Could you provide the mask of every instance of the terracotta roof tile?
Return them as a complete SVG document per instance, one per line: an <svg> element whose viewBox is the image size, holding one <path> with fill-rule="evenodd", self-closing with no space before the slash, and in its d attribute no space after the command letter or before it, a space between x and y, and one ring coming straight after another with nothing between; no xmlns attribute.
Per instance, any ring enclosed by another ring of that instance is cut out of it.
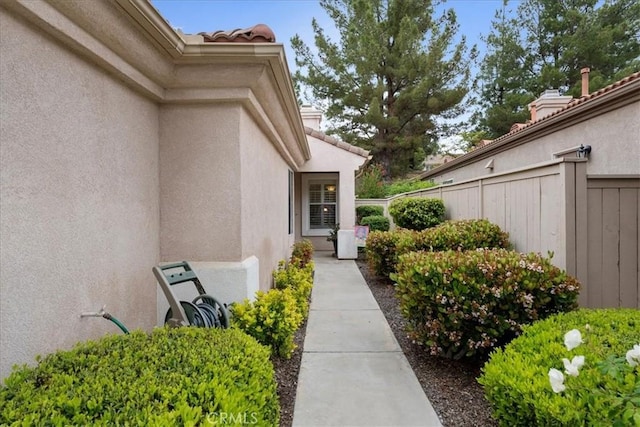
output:
<svg viewBox="0 0 640 427"><path fill-rule="evenodd" d="M249 43L274 43L276 40L275 35L271 28L264 24L258 24L252 27L244 29L236 29L228 31L217 31L210 33L202 32L198 34L203 36L205 43L222 42Z"/></svg>
<svg viewBox="0 0 640 427"><path fill-rule="evenodd" d="M362 157L369 158L369 151L363 149L359 147L349 144L331 136L327 135L324 133L306 126L305 127L305 133L308 135L321 140L337 147L346 151L353 153Z"/></svg>

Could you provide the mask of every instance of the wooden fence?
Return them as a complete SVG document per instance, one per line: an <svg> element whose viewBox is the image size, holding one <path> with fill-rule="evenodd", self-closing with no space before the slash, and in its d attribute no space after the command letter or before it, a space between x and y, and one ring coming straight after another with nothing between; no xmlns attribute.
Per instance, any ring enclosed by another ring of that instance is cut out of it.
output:
<svg viewBox="0 0 640 427"><path fill-rule="evenodd" d="M407 193L388 199L356 199L356 205L382 205L388 217L388 206L393 200L403 197L424 197L441 198L445 204L447 219L486 218L508 232L516 250L523 252L553 253L553 263L578 278L583 286L580 297L580 305L591 307L640 307L639 241L640 217L640 177L620 177L613 179L601 177L588 177L586 173L586 159L564 158L494 175Z"/></svg>

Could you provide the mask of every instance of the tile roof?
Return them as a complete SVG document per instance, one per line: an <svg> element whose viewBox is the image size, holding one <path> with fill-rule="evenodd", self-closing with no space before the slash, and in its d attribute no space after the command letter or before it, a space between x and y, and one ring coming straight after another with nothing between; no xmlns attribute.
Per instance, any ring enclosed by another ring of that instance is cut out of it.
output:
<svg viewBox="0 0 640 427"><path fill-rule="evenodd" d="M217 31L210 33L202 32L198 35L202 35L205 43L222 42L247 43L275 43L276 39L275 35L271 28L264 24L258 24L254 26L244 29L236 29L228 31Z"/></svg>
<svg viewBox="0 0 640 427"><path fill-rule="evenodd" d="M304 128L306 134L313 137L321 140L349 152L353 153L362 157L369 158L369 151L363 149L359 147L349 144L331 136L327 135L324 133L306 126Z"/></svg>

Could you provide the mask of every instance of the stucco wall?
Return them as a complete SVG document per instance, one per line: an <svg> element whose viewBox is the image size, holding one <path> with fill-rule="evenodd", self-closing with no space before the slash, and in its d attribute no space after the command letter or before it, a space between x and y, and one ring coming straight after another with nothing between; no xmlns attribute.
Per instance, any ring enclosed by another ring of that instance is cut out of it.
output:
<svg viewBox="0 0 640 427"><path fill-rule="evenodd" d="M0 124L0 379L8 375L12 364L31 362L35 355L69 347L81 340L119 332L115 325L103 319L78 317L82 311L97 311L103 304L129 328L151 328L156 318L155 287L151 267L158 262L159 201L158 196L158 110L156 105L141 98L110 77L0 9Z"/></svg>
<svg viewBox="0 0 640 427"><path fill-rule="evenodd" d="M175 105L163 105L160 109L160 172L161 202L160 252L162 261L170 262L186 260L191 261L242 261L240 205L240 148L239 144L241 107L237 104L179 104Z"/></svg>
<svg viewBox="0 0 640 427"><path fill-rule="evenodd" d="M294 240L294 235L288 233L288 203L289 191L288 181L289 167L249 114L244 110L241 115L239 144L240 148L241 215L243 227L241 231L242 259L254 255L260 260L260 289L266 290L271 287L272 279L271 273L277 266L279 260L289 258L290 248Z"/></svg>
<svg viewBox="0 0 640 427"><path fill-rule="evenodd" d="M527 143L497 154L485 156L464 167L448 171L433 178L438 183L451 179L455 182L491 174L485 167L491 158L494 162L493 173L498 173L554 159L553 153L581 145L590 145L592 149L587 166L587 174L592 175L604 175L608 174L625 175L640 175L640 126L640 122L637 118L640 113L640 103L636 102L614 110L604 113Z"/></svg>
<svg viewBox="0 0 640 427"><path fill-rule="evenodd" d="M308 135L307 139L313 157L299 170L302 172L339 172L339 222L342 229L352 229L355 224L355 173L366 160L364 157L358 155L347 151Z"/></svg>

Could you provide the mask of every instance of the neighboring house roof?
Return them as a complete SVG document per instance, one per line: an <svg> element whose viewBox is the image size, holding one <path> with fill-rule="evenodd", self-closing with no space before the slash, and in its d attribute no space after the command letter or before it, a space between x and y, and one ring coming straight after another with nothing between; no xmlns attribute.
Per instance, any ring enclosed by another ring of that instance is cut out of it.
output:
<svg viewBox="0 0 640 427"><path fill-rule="evenodd" d="M423 179L440 174L449 169L453 169L460 166L470 160L511 144L515 145L519 142L521 136L550 125L569 116L578 109L596 107L600 102L609 97L613 97L631 87L640 86L640 72L636 72L619 81L613 83L597 91L571 101L564 107L548 115L534 121L526 123L517 123L513 125L508 133L497 138L484 145L473 150L439 167L435 168L420 175L419 179Z"/></svg>
<svg viewBox="0 0 640 427"><path fill-rule="evenodd" d="M369 158L369 151L363 149L359 147L349 144L331 136L327 135L324 133L306 126L304 128L306 134L313 137L333 145L344 150L358 155L365 158Z"/></svg>
<svg viewBox="0 0 640 427"><path fill-rule="evenodd" d="M203 38L205 43L222 42L247 43L275 43L276 39L275 35L271 28L264 24L258 24L252 27L244 29L236 29L228 31L217 31L210 33L202 32L198 34L204 37Z"/></svg>

